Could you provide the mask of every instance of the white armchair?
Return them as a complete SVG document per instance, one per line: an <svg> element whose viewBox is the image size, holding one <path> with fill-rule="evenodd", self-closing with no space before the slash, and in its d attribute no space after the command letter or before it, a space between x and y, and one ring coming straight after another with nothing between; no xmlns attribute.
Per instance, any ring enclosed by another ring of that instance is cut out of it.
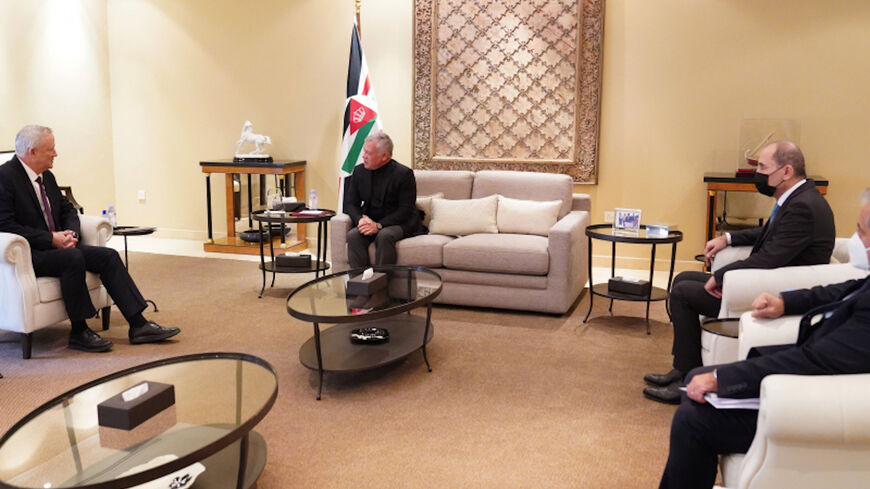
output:
<svg viewBox="0 0 870 489"><path fill-rule="evenodd" d="M21 333L23 359L31 358L32 336L34 331L50 326L67 318L65 307L61 296L60 279L49 277L36 277L33 268L29 243L24 238L16 234L0 233L0 306L0 329ZM112 227L106 219L100 217L80 215L81 239L84 244L96 246L105 246L112 233ZM110 313L111 299L98 276L89 272L85 276L93 305L102 311L102 325L104 330L108 328Z"/></svg>
<svg viewBox="0 0 870 489"><path fill-rule="evenodd" d="M722 287L722 302L718 316L719 320L740 318L743 313L750 310L752 302L758 295L764 292L774 294L791 289L811 288L815 286L832 284L865 277L867 273L849 265L848 238L837 238L831 260L831 264L806 266L786 267L774 269L745 269L731 270L724 275ZM704 333L702 335L702 360L705 365L733 362L746 356L738 357L739 342L735 339ZM750 253L751 247L728 247L717 254L711 267L713 271L733 261L745 258ZM739 336L743 335L743 323L741 319ZM777 344L788 343L780 340ZM789 335L786 330L782 334ZM766 331L776 328L770 327Z"/></svg>
<svg viewBox="0 0 870 489"><path fill-rule="evenodd" d="M761 385L761 403L756 434L748 453L721 456L720 464L723 484L731 489L802 488L847 488L864 487L870 479L870 418L866 414L870 408L870 374L818 376L774 375L765 378ZM789 316L772 320L754 319L748 311L740 319L739 356L742 360L753 346L795 343L800 316Z"/></svg>

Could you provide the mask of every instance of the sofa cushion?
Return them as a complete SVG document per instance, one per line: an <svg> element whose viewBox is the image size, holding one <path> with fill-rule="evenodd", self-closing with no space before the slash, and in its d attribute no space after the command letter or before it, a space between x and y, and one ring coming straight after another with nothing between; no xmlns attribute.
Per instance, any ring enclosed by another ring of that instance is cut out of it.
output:
<svg viewBox="0 0 870 489"><path fill-rule="evenodd" d="M543 236L511 234L473 234L455 239L444 246L443 253L444 266L452 269L488 272L511 273L533 275L547 275L549 268L548 239Z"/></svg>
<svg viewBox="0 0 870 489"><path fill-rule="evenodd" d="M433 268L440 268L443 264L443 249L444 245L456 239L452 236L433 234L424 234L403 239L397 242L396 246L397 254L397 265L421 266Z"/></svg>
<svg viewBox="0 0 870 489"><path fill-rule="evenodd" d="M430 233L460 236L478 233L498 233L496 222L496 217L498 200L496 194L485 198L477 199L449 200L436 198L432 200L432 219L429 227Z"/></svg>
<svg viewBox="0 0 870 489"><path fill-rule="evenodd" d="M496 194L516 199L544 201L560 200L562 204L558 217L560 218L567 214L572 208L573 202L573 183L569 175L531 172L485 170L477 172L475 177L471 195L474 199Z"/></svg>
<svg viewBox="0 0 870 489"><path fill-rule="evenodd" d="M423 223L427 228L431 220L432 211L431 208L431 203L433 198L444 198L444 192L439 192L433 195L425 196L418 196L416 199L416 205L419 210L423 211Z"/></svg>
<svg viewBox="0 0 870 489"><path fill-rule="evenodd" d="M562 202L557 200L551 201L539 201L514 199L498 195L497 222L499 233L531 234L543 236L548 236L550 228L557 222Z"/></svg>
<svg viewBox="0 0 870 489"><path fill-rule="evenodd" d="M45 303L62 299L60 284L60 279L52 277L37 277L37 287L39 294L40 302ZM86 284L89 291L100 287L102 283L98 275L90 272L86 272Z"/></svg>
<svg viewBox="0 0 870 489"><path fill-rule="evenodd" d="M446 199L467 199L471 198L472 188L475 176L475 172L467 171L423 170L414 170L417 191L417 195L432 195L438 192L443 192Z"/></svg>

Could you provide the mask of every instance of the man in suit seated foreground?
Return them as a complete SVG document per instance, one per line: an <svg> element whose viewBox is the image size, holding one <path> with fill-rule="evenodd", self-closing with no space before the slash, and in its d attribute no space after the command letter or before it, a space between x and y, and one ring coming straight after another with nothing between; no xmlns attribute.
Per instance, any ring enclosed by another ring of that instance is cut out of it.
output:
<svg viewBox="0 0 870 489"><path fill-rule="evenodd" d="M145 319L142 314L147 305L116 251L112 248L89 246L79 242L80 224L78 214L72 205L61 193L51 170L56 153L53 132L47 127L28 125L21 129L15 139L15 156L0 167L0 231L22 235L30 245L35 276L59 277L65 307L72 326L68 344L70 348L91 352L109 351L113 344L90 329L85 320L96 315L85 280L85 271L99 274L106 289L130 325L129 338L132 344L158 342L174 336L181 331L177 328L165 328Z"/></svg>
<svg viewBox="0 0 870 489"><path fill-rule="evenodd" d="M750 398L759 396L761 380L766 376L776 374L819 375L870 373L870 281L866 278L822 287L784 292L777 297L766 293L759 295L752 304L754 317L775 318L784 315L802 314L797 344L759 347L751 350L746 360L723 365L696 368L687 375L689 382L673 419L670 437L670 453L659 488L709 488L713 486L717 470L717 454L746 453L750 446L756 430L758 411L746 409L716 409L705 402L704 394L714 392L721 397ZM870 257L870 188L862 196L862 208L856 231L849 243L850 258L853 265L866 271ZM822 319L813 325L810 321L821 313Z"/></svg>
<svg viewBox="0 0 870 489"><path fill-rule="evenodd" d="M768 269L789 266L825 264L829 262L835 240L834 217L829 205L816 188L813 180L807 179L803 154L795 144L785 140L767 145L759 154L755 185L760 193L778 199L769 219L763 227L729 233L709 241L704 249L708 265L717 252L728 246L753 245L749 258L731 263L719 269L713 274L692 271L682 272L675 278L669 299L669 303L674 332L672 352L674 357L672 370L666 374L649 374L644 377L645 382L653 385L642 390L645 396L655 401L677 404L681 398L679 388L686 372L701 365L701 329L699 315L717 318L721 304L721 290L724 274L733 269L759 268Z"/></svg>

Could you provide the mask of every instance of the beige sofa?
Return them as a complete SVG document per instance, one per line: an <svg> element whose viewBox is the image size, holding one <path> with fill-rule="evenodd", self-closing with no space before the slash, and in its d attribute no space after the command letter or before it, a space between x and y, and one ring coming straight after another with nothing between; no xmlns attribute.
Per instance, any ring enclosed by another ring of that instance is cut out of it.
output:
<svg viewBox="0 0 870 489"><path fill-rule="evenodd" d="M440 193L448 200L475 199L498 195L513 199L561 202L555 224L543 235L508 233L477 233L460 236L431 233L404 239L397 243L398 264L424 266L440 274L444 282L442 291L435 302L468 306L478 306L562 314L569 310L585 286L588 272L586 227L589 223L591 200L587 194L574 194L571 178L565 175L509 171L435 171L415 170L418 199ZM350 217L341 213L332 220L330 241L332 265L335 271L348 270L346 236L351 227ZM373 262L374 250L373 244L369 251Z"/></svg>

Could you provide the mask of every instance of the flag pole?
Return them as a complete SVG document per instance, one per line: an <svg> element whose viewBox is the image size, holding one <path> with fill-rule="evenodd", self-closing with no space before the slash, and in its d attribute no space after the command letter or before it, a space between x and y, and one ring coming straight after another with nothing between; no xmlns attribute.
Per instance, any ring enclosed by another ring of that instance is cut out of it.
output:
<svg viewBox="0 0 870 489"><path fill-rule="evenodd" d="M362 0L355 0L355 10L357 25L357 29L359 37L361 38L361 29L360 18L361 4Z"/></svg>

